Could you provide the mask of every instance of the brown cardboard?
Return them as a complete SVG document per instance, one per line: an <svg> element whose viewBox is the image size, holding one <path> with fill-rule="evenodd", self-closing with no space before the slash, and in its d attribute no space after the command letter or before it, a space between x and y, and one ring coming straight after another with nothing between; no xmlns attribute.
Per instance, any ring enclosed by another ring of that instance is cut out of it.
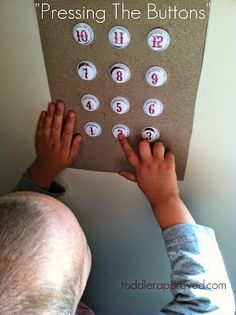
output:
<svg viewBox="0 0 236 315"><path fill-rule="evenodd" d="M81 1L71 0L46 1L55 9L77 9L83 7L97 9L107 9L106 21L100 24L93 20L80 20L41 18L41 12L38 6L37 11L41 37L52 100L60 99L64 100L68 108L74 109L78 114L78 120L77 131L81 132L85 138L82 151L74 167L90 170L115 172L130 168L117 141L113 136L111 130L114 125L120 123L127 124L131 131L130 141L136 148L142 128L150 126L156 127L161 132L161 139L168 149L172 150L176 157L176 164L178 179L183 179L184 177L192 129L194 110L204 51L205 39L208 21L209 7L206 1L197 0L189 1L178 0L164 1L158 1L158 8L162 9L175 6L179 9L192 10L190 9L205 10L206 19L165 19L148 20L145 14L147 5L150 1L124 1L125 5L131 9L139 9L143 14L141 20L113 19L114 8L111 1L102 0L98 1L92 0ZM171 43L168 49L161 53L153 51L147 45L147 34L153 29L159 27L168 31L171 37ZM108 40L108 32L114 25L120 25L125 27L130 31L132 39L130 44L127 48L118 50L112 47ZM168 72L168 81L162 88L151 88L145 81L145 74L148 68L156 65L163 67ZM80 22L84 22L89 24L95 32L95 39L91 45L81 46L74 39L72 33L74 25ZM131 80L125 84L119 85L112 81L110 74L110 69L112 65L119 62L127 64L131 70L132 74ZM80 79L76 70L78 63L84 60L89 60L96 65L98 74L95 80L87 82ZM153 118L143 114L143 102L149 98L159 98L164 104L164 111L159 117ZM124 96L130 101L131 109L127 114L121 116L116 114L111 110L110 103L115 96ZM80 102L82 96L89 93L96 95L102 104L101 108L95 112L86 112ZM103 132L99 138L91 138L85 135L83 128L87 121L93 121L102 125ZM40 4L45 1L35 1Z"/></svg>

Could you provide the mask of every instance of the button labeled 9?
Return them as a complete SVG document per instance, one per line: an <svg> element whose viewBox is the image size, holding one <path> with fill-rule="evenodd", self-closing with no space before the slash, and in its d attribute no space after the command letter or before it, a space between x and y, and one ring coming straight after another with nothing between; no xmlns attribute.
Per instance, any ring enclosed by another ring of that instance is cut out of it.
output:
<svg viewBox="0 0 236 315"><path fill-rule="evenodd" d="M162 68L158 66L156 66L149 69L146 74L146 80L149 85L155 87L159 87L163 86L166 83L167 79L167 75L166 71Z"/></svg>

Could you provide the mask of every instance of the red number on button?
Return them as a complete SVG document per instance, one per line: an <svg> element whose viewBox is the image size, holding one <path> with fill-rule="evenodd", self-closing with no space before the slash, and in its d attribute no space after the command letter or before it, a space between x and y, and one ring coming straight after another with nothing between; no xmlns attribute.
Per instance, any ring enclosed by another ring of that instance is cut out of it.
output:
<svg viewBox="0 0 236 315"><path fill-rule="evenodd" d="M156 85L158 82L158 75L155 73L153 73L152 76L152 84Z"/></svg>
<svg viewBox="0 0 236 315"><path fill-rule="evenodd" d="M117 71L117 81L121 82L123 80L123 76L122 71Z"/></svg>
<svg viewBox="0 0 236 315"><path fill-rule="evenodd" d="M116 32L114 33L115 35L115 45L123 45L124 43L124 41L123 32L118 32L120 33Z"/></svg>
<svg viewBox="0 0 236 315"><path fill-rule="evenodd" d="M86 30L84 30L78 31L77 29L77 37L79 42L83 41L81 42L87 42L88 40L88 34Z"/></svg>
<svg viewBox="0 0 236 315"><path fill-rule="evenodd" d="M162 44L164 40L164 37L161 35L154 35L153 38L153 48L161 48L163 47Z"/></svg>
<svg viewBox="0 0 236 315"><path fill-rule="evenodd" d="M149 112L152 116L155 112L155 104L150 104L149 108Z"/></svg>

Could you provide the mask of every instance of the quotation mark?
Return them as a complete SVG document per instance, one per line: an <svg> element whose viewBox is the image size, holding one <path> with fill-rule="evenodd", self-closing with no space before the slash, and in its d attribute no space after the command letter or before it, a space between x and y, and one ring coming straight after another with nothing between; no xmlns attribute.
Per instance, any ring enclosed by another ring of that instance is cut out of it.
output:
<svg viewBox="0 0 236 315"><path fill-rule="evenodd" d="M37 2L35 4L35 8L39 8L41 4Z"/></svg>
<svg viewBox="0 0 236 315"><path fill-rule="evenodd" d="M211 5L211 3L209 2L205 4L207 5L205 6L210 7Z"/></svg>

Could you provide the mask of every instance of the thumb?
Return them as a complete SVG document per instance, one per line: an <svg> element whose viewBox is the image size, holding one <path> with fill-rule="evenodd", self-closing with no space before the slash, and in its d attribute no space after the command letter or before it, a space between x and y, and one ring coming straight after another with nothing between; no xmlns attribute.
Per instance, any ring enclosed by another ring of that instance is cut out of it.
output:
<svg viewBox="0 0 236 315"><path fill-rule="evenodd" d="M119 175L125 178L130 181L135 182L137 182L135 174L127 171L122 171L118 173Z"/></svg>

